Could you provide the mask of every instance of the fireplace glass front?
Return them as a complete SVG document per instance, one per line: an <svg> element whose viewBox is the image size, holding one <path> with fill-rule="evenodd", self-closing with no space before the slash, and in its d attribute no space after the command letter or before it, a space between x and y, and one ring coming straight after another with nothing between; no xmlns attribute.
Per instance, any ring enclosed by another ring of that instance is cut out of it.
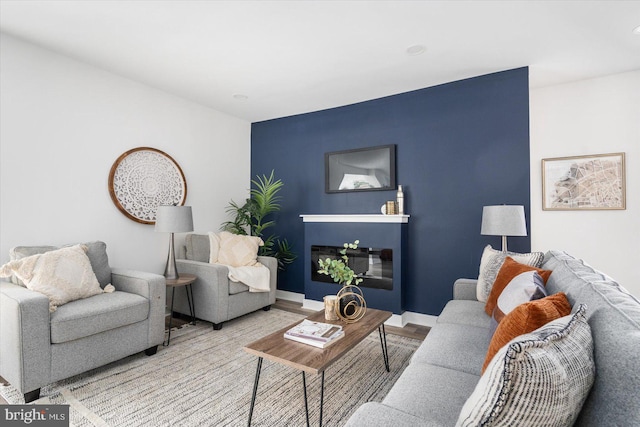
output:
<svg viewBox="0 0 640 427"><path fill-rule="evenodd" d="M347 255L349 259L348 266L364 281L357 286L363 287L389 290L393 290L393 262L392 249L367 248L347 249ZM334 283L330 276L318 273L319 266L318 260L327 258L334 259L338 259L342 256L339 252L344 247L333 246L311 245L311 280L321 282Z"/></svg>

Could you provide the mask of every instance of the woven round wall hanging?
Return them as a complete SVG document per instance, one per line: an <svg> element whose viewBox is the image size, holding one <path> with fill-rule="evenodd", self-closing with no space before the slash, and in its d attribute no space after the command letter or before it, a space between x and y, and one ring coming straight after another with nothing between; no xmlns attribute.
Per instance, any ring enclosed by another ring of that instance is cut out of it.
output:
<svg viewBox="0 0 640 427"><path fill-rule="evenodd" d="M138 147L123 153L114 163L110 170L108 186L111 198L118 209L126 216L134 221L146 224L155 224L157 207L163 205L184 205L187 193L187 184L181 168L173 158L160 150L148 147Z"/></svg>

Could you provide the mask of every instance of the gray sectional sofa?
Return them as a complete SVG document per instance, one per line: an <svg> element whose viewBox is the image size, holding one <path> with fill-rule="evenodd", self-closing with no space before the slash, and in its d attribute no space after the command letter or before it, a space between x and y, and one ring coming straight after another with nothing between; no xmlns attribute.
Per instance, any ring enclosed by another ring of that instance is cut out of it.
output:
<svg viewBox="0 0 640 427"><path fill-rule="evenodd" d="M476 300L476 280L460 279L453 286L454 299L445 306L437 322L414 355L411 362L382 402L369 402L360 407L346 423L346 427L365 426L454 426L465 403L474 390L481 376L481 370L490 341L489 330L490 318L484 311L484 304ZM586 304L588 322L590 326L594 345L595 381L574 425L583 426L640 426L640 302L610 278L564 252L551 251L546 253L542 268L553 271L546 285L549 295L564 291L575 312L579 304Z"/></svg>

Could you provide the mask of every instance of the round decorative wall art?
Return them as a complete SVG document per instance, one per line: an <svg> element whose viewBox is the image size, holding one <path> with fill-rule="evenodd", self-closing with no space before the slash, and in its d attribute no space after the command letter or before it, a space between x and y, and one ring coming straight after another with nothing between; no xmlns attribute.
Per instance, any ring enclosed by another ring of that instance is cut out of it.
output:
<svg viewBox="0 0 640 427"><path fill-rule="evenodd" d="M125 152L116 160L111 168L109 176L109 190L111 198L118 209L126 216L134 221L146 224L154 224L156 219L156 211L158 206L165 205L184 205L187 193L187 184L183 173L180 167L171 156L157 149L146 147L139 147Z"/></svg>

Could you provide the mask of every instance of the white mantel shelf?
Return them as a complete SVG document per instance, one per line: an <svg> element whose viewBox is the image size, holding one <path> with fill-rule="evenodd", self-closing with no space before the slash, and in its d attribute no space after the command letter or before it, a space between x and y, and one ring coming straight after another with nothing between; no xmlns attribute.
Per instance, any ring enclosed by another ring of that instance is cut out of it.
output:
<svg viewBox="0 0 640 427"><path fill-rule="evenodd" d="M303 222L330 223L408 223L410 215L393 215L371 214L303 214L299 216L303 219Z"/></svg>

